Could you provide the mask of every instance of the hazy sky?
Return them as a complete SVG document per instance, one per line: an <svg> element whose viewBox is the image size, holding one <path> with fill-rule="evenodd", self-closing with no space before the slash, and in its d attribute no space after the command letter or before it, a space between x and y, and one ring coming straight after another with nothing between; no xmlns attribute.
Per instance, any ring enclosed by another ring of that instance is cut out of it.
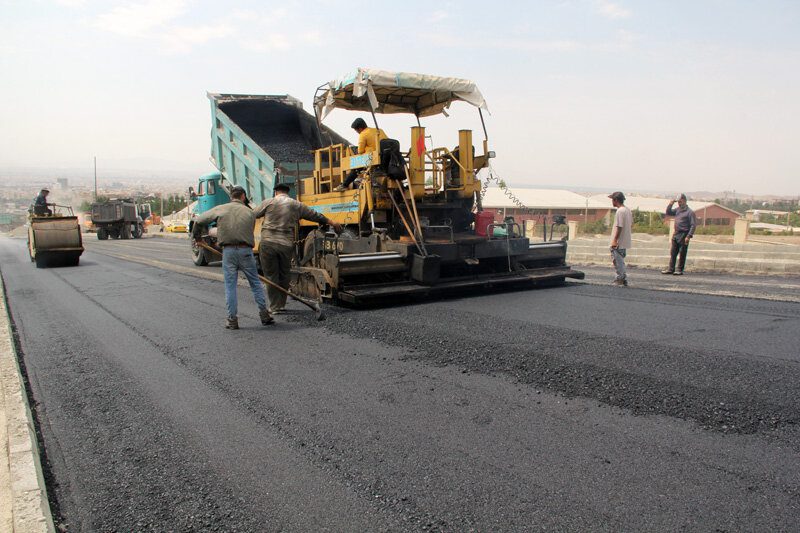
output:
<svg viewBox="0 0 800 533"><path fill-rule="evenodd" d="M3 25L0 40L0 167L90 167L93 154L103 167L208 171L210 115L206 91L259 94L292 94L310 106L315 87L359 66L470 78L480 86L492 112L486 123L496 154L495 167L509 183L521 185L608 187L612 189L731 190L754 193L800 194L800 5L799 1L671 0L641 2L600 0L505 2L346 2L323 0L260 2L165 0L118 2L83 0L0 0ZM452 145L458 127L480 128L475 111L464 103L449 118L428 121L436 145ZM396 118L380 124L407 145L409 118ZM355 115L336 111L327 123L354 141L348 126Z"/></svg>

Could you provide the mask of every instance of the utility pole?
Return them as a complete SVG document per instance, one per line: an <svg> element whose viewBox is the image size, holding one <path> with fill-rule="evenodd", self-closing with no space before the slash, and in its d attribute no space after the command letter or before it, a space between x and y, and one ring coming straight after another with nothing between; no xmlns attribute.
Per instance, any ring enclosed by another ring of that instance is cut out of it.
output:
<svg viewBox="0 0 800 533"><path fill-rule="evenodd" d="M96 156L94 156L94 201L97 202L97 195L98 197L97 188L97 169Z"/></svg>
<svg viewBox="0 0 800 533"><path fill-rule="evenodd" d="M585 208L584 219L584 223L586 227L588 224L588 208L589 198L587 195L585 202L586 202Z"/></svg>

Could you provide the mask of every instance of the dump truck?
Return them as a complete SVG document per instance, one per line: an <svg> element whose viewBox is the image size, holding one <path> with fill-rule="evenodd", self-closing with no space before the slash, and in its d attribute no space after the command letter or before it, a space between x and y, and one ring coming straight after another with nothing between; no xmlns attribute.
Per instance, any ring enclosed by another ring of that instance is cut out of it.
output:
<svg viewBox="0 0 800 533"><path fill-rule="evenodd" d="M74 214L71 207L54 204L46 204L53 208L46 214L37 212L31 207L28 218L28 248L30 260L35 263L37 268L68 266L77 266L81 255L84 251L80 226L77 218Z"/></svg>
<svg viewBox="0 0 800 533"><path fill-rule="evenodd" d="M236 185L244 187L251 202L257 204L273 195L273 186L278 183L294 184L300 177L311 175L314 169L314 150L335 143L345 143L345 139L327 127L318 125L314 116L304 111L302 101L288 95L247 95L208 93L213 118L211 160L219 171L200 176L196 191L197 200L192 217L230 200L227 190ZM215 259L209 251L199 248L192 240L192 255L195 265L204 266ZM209 243L213 244L214 236L208 236ZM194 223L190 220L189 232Z"/></svg>
<svg viewBox="0 0 800 533"><path fill-rule="evenodd" d="M240 185L256 203L270 196L275 182L292 184L292 196L347 228L340 235L303 220L296 229L296 250L292 276L292 289L302 296L355 305L392 301L403 296L412 297L504 287L522 288L563 283L566 278L582 278L584 274L565 265L567 243L564 239L535 241L526 237L512 218L496 224L492 214L482 210L480 172L489 170L492 157L483 112L489 109L478 87L470 80L359 68L348 75L319 87L314 97L312 118L293 97L209 95L212 101L212 161L220 172L213 177L222 189ZM360 112L378 128L378 115L402 113L411 116L406 152L390 131L387 139L374 139L375 150L362 154L321 122L334 109ZM447 109L456 102L472 105L478 112L483 132L482 153L476 153L472 130L459 128L450 146L428 146L423 119L436 115L447 115ZM341 185L353 170L358 175L355 188L342 190Z"/></svg>
<svg viewBox="0 0 800 533"><path fill-rule="evenodd" d="M121 239L140 238L144 232L144 220L151 216L150 204L144 203L138 203L133 199L114 199L104 202L92 203L91 219L96 231L98 240L106 240L110 237L114 239Z"/></svg>

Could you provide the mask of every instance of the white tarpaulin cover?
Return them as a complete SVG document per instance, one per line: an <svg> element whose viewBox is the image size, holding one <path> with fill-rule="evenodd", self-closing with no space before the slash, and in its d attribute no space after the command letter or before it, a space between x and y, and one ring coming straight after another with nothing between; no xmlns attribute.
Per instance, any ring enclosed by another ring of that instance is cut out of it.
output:
<svg viewBox="0 0 800 533"><path fill-rule="evenodd" d="M335 108L382 113L411 113L421 117L435 115L443 112L453 101L460 100L488 111L488 107L483 96L475 84L469 80L410 73L392 72L362 68L337 80L331 81L324 93L316 97L314 103L320 120Z"/></svg>

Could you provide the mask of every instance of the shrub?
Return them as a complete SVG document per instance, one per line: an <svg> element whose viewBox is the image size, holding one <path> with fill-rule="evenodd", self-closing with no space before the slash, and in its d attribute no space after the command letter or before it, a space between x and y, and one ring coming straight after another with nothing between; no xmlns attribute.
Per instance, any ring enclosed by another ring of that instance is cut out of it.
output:
<svg viewBox="0 0 800 533"><path fill-rule="evenodd" d="M603 219L597 221L585 223L578 223L578 234L603 234L607 233L609 229Z"/></svg>

